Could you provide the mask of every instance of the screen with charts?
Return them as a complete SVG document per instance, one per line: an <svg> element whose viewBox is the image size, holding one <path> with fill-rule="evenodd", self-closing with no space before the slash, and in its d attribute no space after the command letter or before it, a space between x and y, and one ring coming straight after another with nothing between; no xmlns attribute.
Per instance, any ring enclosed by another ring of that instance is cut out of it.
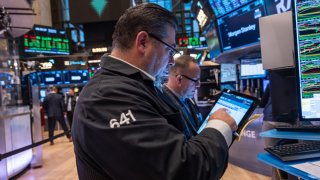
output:
<svg viewBox="0 0 320 180"><path fill-rule="evenodd" d="M320 0L296 0L293 7L294 11L295 40L296 66L296 70L298 78L298 84L299 104L298 102L299 116L300 120L305 120L309 121L320 120L320 110L319 112L320 101L320 50L319 46L320 42Z"/></svg>
<svg viewBox="0 0 320 180"><path fill-rule="evenodd" d="M240 7L248 3L254 1L252 0L209 0L210 5L213 10L216 17L219 17Z"/></svg>
<svg viewBox="0 0 320 180"><path fill-rule="evenodd" d="M259 18L265 16L265 11L264 4L263 0L258 0L245 6L235 11L225 15L217 19L220 37L221 46L223 51L228 51L245 46L251 45L260 42L259 25Z"/></svg>
<svg viewBox="0 0 320 180"><path fill-rule="evenodd" d="M244 79L259 78L263 78L266 76L266 72L263 68L263 66L261 58L256 58L258 59L241 59L240 70L240 79Z"/></svg>
<svg viewBox="0 0 320 180"><path fill-rule="evenodd" d="M221 79L220 80L221 83L230 82L235 82L237 79L237 77L236 64L232 64L222 63L220 66L221 75L220 76Z"/></svg>
<svg viewBox="0 0 320 180"><path fill-rule="evenodd" d="M217 101L201 126L198 131L199 134L202 131L206 125L208 121L210 116L216 111L221 108L226 108L228 113L233 117L238 125L243 119L254 103L255 102L251 99L247 98L243 96L238 95L226 92L223 92L223 93Z"/></svg>

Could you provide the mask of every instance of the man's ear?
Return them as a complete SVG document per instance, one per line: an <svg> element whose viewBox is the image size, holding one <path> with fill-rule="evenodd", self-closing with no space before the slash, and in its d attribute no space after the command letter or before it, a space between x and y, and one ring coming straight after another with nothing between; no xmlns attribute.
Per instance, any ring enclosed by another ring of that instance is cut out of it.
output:
<svg viewBox="0 0 320 180"><path fill-rule="evenodd" d="M182 81L182 76L180 75L176 75L176 84L180 86Z"/></svg>
<svg viewBox="0 0 320 180"><path fill-rule="evenodd" d="M146 48L146 44L148 40L148 34L144 31L142 31L138 33L136 37L135 44L137 48L139 51L140 52L144 53Z"/></svg>

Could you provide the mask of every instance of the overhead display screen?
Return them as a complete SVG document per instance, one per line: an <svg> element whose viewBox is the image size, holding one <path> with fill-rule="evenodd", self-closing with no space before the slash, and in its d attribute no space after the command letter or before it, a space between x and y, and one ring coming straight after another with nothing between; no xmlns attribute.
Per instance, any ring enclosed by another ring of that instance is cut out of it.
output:
<svg viewBox="0 0 320 180"><path fill-rule="evenodd" d="M223 51L227 51L244 46L245 46L260 42L259 25L259 18L264 16L265 12L263 0L258 0L235 11L222 17L217 20L219 30L221 45Z"/></svg>
<svg viewBox="0 0 320 180"><path fill-rule="evenodd" d="M47 71L43 72L38 72L37 74L39 78L40 82L41 87L42 86L49 85L56 85L63 84L62 78L61 71Z"/></svg>
<svg viewBox="0 0 320 180"><path fill-rule="evenodd" d="M298 105L299 109L300 120L320 120L320 113L319 109L320 99L320 45L320 0L295 0L293 5L295 20L294 18L295 32L295 40L296 66L298 74L299 97L300 97Z"/></svg>
<svg viewBox="0 0 320 180"><path fill-rule="evenodd" d="M246 4L253 1L254 0L209 0L210 5L212 8L216 17L219 17L224 15Z"/></svg>
<svg viewBox="0 0 320 180"><path fill-rule="evenodd" d="M24 55L29 56L35 56L39 54L48 54L57 55L61 54L68 55L70 54L69 45L69 40L68 40L66 35L66 31L62 30L55 29L50 27L38 26L34 26L33 30L30 31L22 37L22 43L20 43L21 48Z"/></svg>
<svg viewBox="0 0 320 180"><path fill-rule="evenodd" d="M67 84L80 84L87 83L89 79L89 74L88 70L65 70L63 71L64 79L64 83Z"/></svg>
<svg viewBox="0 0 320 180"><path fill-rule="evenodd" d="M71 23L86 23L95 22L110 21L114 21L118 20L121 15L123 14L126 9L130 7L130 0L120 0L122 1L116 0L80 0L82 1L76 0L69 0L70 19Z"/></svg>
<svg viewBox="0 0 320 180"><path fill-rule="evenodd" d="M277 14L279 14L285 12L292 10L291 9L292 0L280 0L282 1L276 0L265 0L266 11L268 15Z"/></svg>

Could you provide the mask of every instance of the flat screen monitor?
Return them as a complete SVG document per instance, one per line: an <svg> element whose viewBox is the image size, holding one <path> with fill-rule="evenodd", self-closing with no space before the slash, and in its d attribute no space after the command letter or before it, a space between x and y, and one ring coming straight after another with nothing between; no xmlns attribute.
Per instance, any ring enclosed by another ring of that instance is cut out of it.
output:
<svg viewBox="0 0 320 180"><path fill-rule="evenodd" d="M240 70L240 79L246 79L259 78L263 78L266 76L266 72L263 68L263 66L261 58L256 58L258 59L241 59Z"/></svg>
<svg viewBox="0 0 320 180"><path fill-rule="evenodd" d="M70 18L71 23L81 24L86 23L98 22L107 21L113 21L118 20L121 15L123 14L126 9L130 7L130 0L120 0L122 1L116 0L80 0L82 1L76 0L68 0L69 4Z"/></svg>
<svg viewBox="0 0 320 180"><path fill-rule="evenodd" d="M254 0L209 0L210 5L212 9L213 10L216 17L219 17L224 15L246 4L253 1Z"/></svg>
<svg viewBox="0 0 320 180"><path fill-rule="evenodd" d="M50 27L42 26L34 26L34 28L26 34L21 37L22 38L22 42L20 44L20 49L23 55L23 56L30 57L35 56L39 54L54 55L68 55L70 54L69 43L65 30L61 30Z"/></svg>
<svg viewBox="0 0 320 180"><path fill-rule="evenodd" d="M47 94L47 90L45 89L40 89L40 100L42 103L44 99Z"/></svg>
<svg viewBox="0 0 320 180"><path fill-rule="evenodd" d="M236 64L230 64L224 63L220 65L220 71L221 73L220 78L220 82L222 83L231 82L235 82L237 79L237 75Z"/></svg>
<svg viewBox="0 0 320 180"><path fill-rule="evenodd" d="M294 31L296 67L296 71L298 91L298 109L299 119L303 121L320 121L320 113L319 109L320 101L320 52L319 48L320 30L319 32L320 21L319 0L294 0L293 8L294 20Z"/></svg>
<svg viewBox="0 0 320 180"><path fill-rule="evenodd" d="M65 70L63 71L64 79L64 83L67 84L83 84L88 82L89 78L89 74L88 70Z"/></svg>
<svg viewBox="0 0 320 180"><path fill-rule="evenodd" d="M43 72L38 72L37 74L39 78L40 84L40 86L54 85L58 85L63 84L62 79L62 75L61 71L47 71Z"/></svg>
<svg viewBox="0 0 320 180"><path fill-rule="evenodd" d="M259 18L265 16L265 12L263 0L258 0L245 6L218 19L217 20L221 43L222 51L228 51L245 46L255 44L260 42L259 25Z"/></svg>
<svg viewBox="0 0 320 180"><path fill-rule="evenodd" d="M214 58L220 54L221 52L220 44L219 39L218 33L215 25L212 29L210 29L206 35L207 47L208 45L209 52L211 59Z"/></svg>
<svg viewBox="0 0 320 180"><path fill-rule="evenodd" d="M292 10L291 9L291 5L292 3L290 2L294 0L285 0L287 1L281 0L282 1L276 0L265 0L265 5L267 14L270 15L274 14L278 14Z"/></svg>

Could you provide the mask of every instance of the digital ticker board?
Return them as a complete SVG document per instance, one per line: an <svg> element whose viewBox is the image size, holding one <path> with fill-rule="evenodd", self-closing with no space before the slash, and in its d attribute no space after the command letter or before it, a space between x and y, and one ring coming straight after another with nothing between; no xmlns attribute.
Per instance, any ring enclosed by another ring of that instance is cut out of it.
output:
<svg viewBox="0 0 320 180"><path fill-rule="evenodd" d="M48 54L57 55L61 54L64 55L68 55L70 54L69 45L69 41L66 35L66 31L62 30L58 30L53 28L48 27L36 26L30 32L24 35L23 34L23 39L21 44L23 45L22 50L24 54L31 55L31 56L35 54Z"/></svg>

